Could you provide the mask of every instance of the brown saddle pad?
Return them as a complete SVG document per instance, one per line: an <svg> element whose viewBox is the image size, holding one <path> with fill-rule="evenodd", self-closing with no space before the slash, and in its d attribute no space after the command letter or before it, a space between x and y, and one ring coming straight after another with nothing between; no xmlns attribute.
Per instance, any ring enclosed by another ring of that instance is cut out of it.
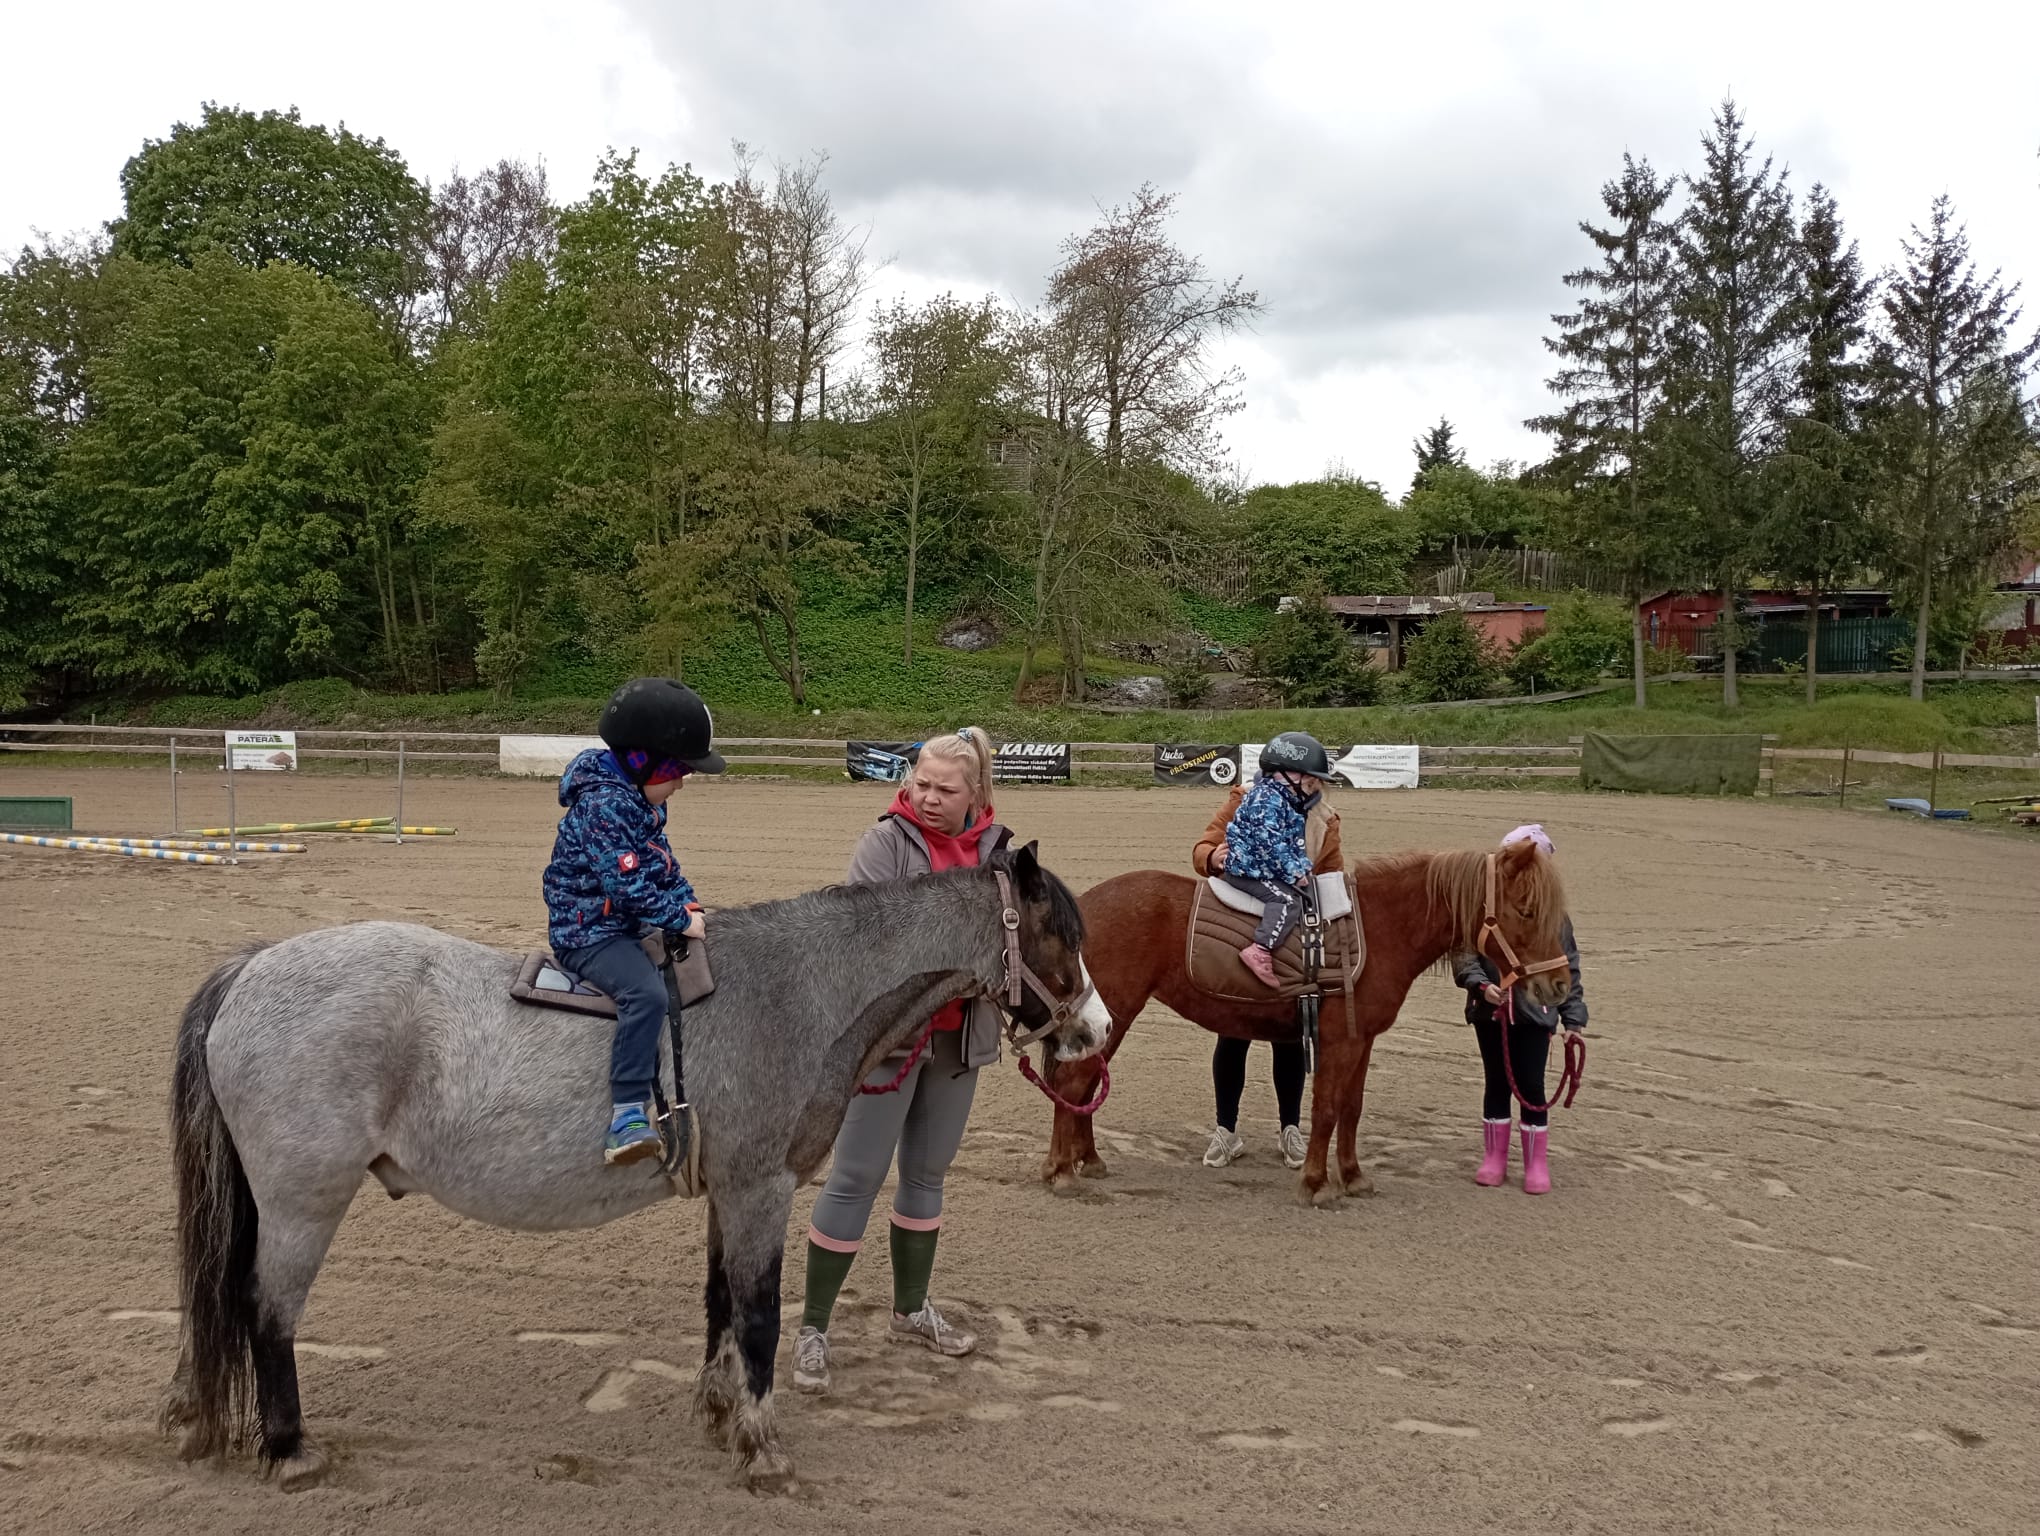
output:
<svg viewBox="0 0 2040 1536"><path fill-rule="evenodd" d="M569 974L547 950L534 950L524 956L510 990L511 997L530 1004L600 1017L616 1017L615 1001L600 990ZM705 939L689 941L686 956L675 968L682 1006L691 1007L711 995L716 987L709 968ZM648 955L658 964L663 964L663 942L655 936L642 941Z"/></svg>
<svg viewBox="0 0 2040 1536"><path fill-rule="evenodd" d="M1193 986L1212 995L1234 1001L1265 1002L1293 999L1313 989L1304 968L1301 922L1273 957L1281 989L1272 992L1246 968L1238 952L1253 942L1259 918L1230 907L1213 895L1206 881L1197 880L1187 936L1186 969ZM1326 992L1351 991L1365 962L1365 942L1357 901L1352 914L1324 926L1324 959L1317 986Z"/></svg>

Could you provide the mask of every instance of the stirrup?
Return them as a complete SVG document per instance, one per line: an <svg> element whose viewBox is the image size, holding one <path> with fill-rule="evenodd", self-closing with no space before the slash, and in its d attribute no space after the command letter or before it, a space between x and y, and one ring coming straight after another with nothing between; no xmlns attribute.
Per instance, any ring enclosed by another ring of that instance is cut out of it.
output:
<svg viewBox="0 0 2040 1536"><path fill-rule="evenodd" d="M691 1104L661 1106L654 1119L664 1150L661 1166L688 1198L699 1198L705 1191L700 1165L700 1133Z"/></svg>

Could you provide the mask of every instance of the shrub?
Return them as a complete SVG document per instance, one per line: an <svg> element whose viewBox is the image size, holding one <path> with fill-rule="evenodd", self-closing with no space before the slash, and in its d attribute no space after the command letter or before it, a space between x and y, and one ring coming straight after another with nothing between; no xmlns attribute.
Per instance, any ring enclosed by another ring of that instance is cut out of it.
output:
<svg viewBox="0 0 2040 1536"><path fill-rule="evenodd" d="M1516 685L1528 692L1536 688L1567 690L1589 686L1603 674L1625 674L1631 666L1631 619L1622 602L1572 595L1555 601L1548 610L1545 629L1517 646L1508 659L1508 670Z"/></svg>
<svg viewBox="0 0 2040 1536"><path fill-rule="evenodd" d="M1286 706L1308 708L1374 704L1380 699L1381 676L1366 666L1343 627L1329 609L1323 586L1312 584L1303 591L1289 610L1274 616L1254 650L1256 670L1279 685Z"/></svg>
<svg viewBox="0 0 2040 1536"><path fill-rule="evenodd" d="M1413 702L1457 701L1485 697L1494 691L1502 676L1501 657L1493 641L1461 612L1448 612L1432 619L1406 647L1403 685Z"/></svg>
<svg viewBox="0 0 2040 1536"><path fill-rule="evenodd" d="M1201 647L1188 647L1175 651L1163 668L1162 676L1170 706L1181 709L1193 709L1202 704L1210 691L1211 679L1204 667Z"/></svg>

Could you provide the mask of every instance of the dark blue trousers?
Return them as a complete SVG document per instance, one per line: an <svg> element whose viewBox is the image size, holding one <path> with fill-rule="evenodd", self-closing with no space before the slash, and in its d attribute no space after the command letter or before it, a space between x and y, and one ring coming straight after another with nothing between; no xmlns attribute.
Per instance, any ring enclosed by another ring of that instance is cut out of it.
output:
<svg viewBox="0 0 2040 1536"><path fill-rule="evenodd" d="M663 976L636 939L617 937L558 953L557 958L570 972L614 998L619 1010L611 1057L611 1099L613 1104L638 1103L651 1106L657 1073L660 1032L666 1021L669 998Z"/></svg>

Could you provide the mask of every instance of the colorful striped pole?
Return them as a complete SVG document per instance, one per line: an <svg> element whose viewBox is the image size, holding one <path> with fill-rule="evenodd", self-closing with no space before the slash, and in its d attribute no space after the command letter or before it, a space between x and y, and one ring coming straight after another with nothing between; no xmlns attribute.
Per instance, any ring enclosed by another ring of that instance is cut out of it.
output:
<svg viewBox="0 0 2040 1536"><path fill-rule="evenodd" d="M59 839L12 833L0 833L0 840L14 844L22 844L78 851L105 853L167 861L209 865L227 865L234 862L231 856L210 853L123 846L119 844L80 838Z"/></svg>
<svg viewBox="0 0 2040 1536"><path fill-rule="evenodd" d="M317 832L383 832L395 830L390 817L380 817L303 823L273 823L235 828L221 827L195 829L182 835L195 838L228 837L250 834L259 835L275 835Z"/></svg>
<svg viewBox="0 0 2040 1536"><path fill-rule="evenodd" d="M307 847L304 843L137 838L115 837L97 837L84 840L124 847L195 851L286 854L307 852Z"/></svg>

